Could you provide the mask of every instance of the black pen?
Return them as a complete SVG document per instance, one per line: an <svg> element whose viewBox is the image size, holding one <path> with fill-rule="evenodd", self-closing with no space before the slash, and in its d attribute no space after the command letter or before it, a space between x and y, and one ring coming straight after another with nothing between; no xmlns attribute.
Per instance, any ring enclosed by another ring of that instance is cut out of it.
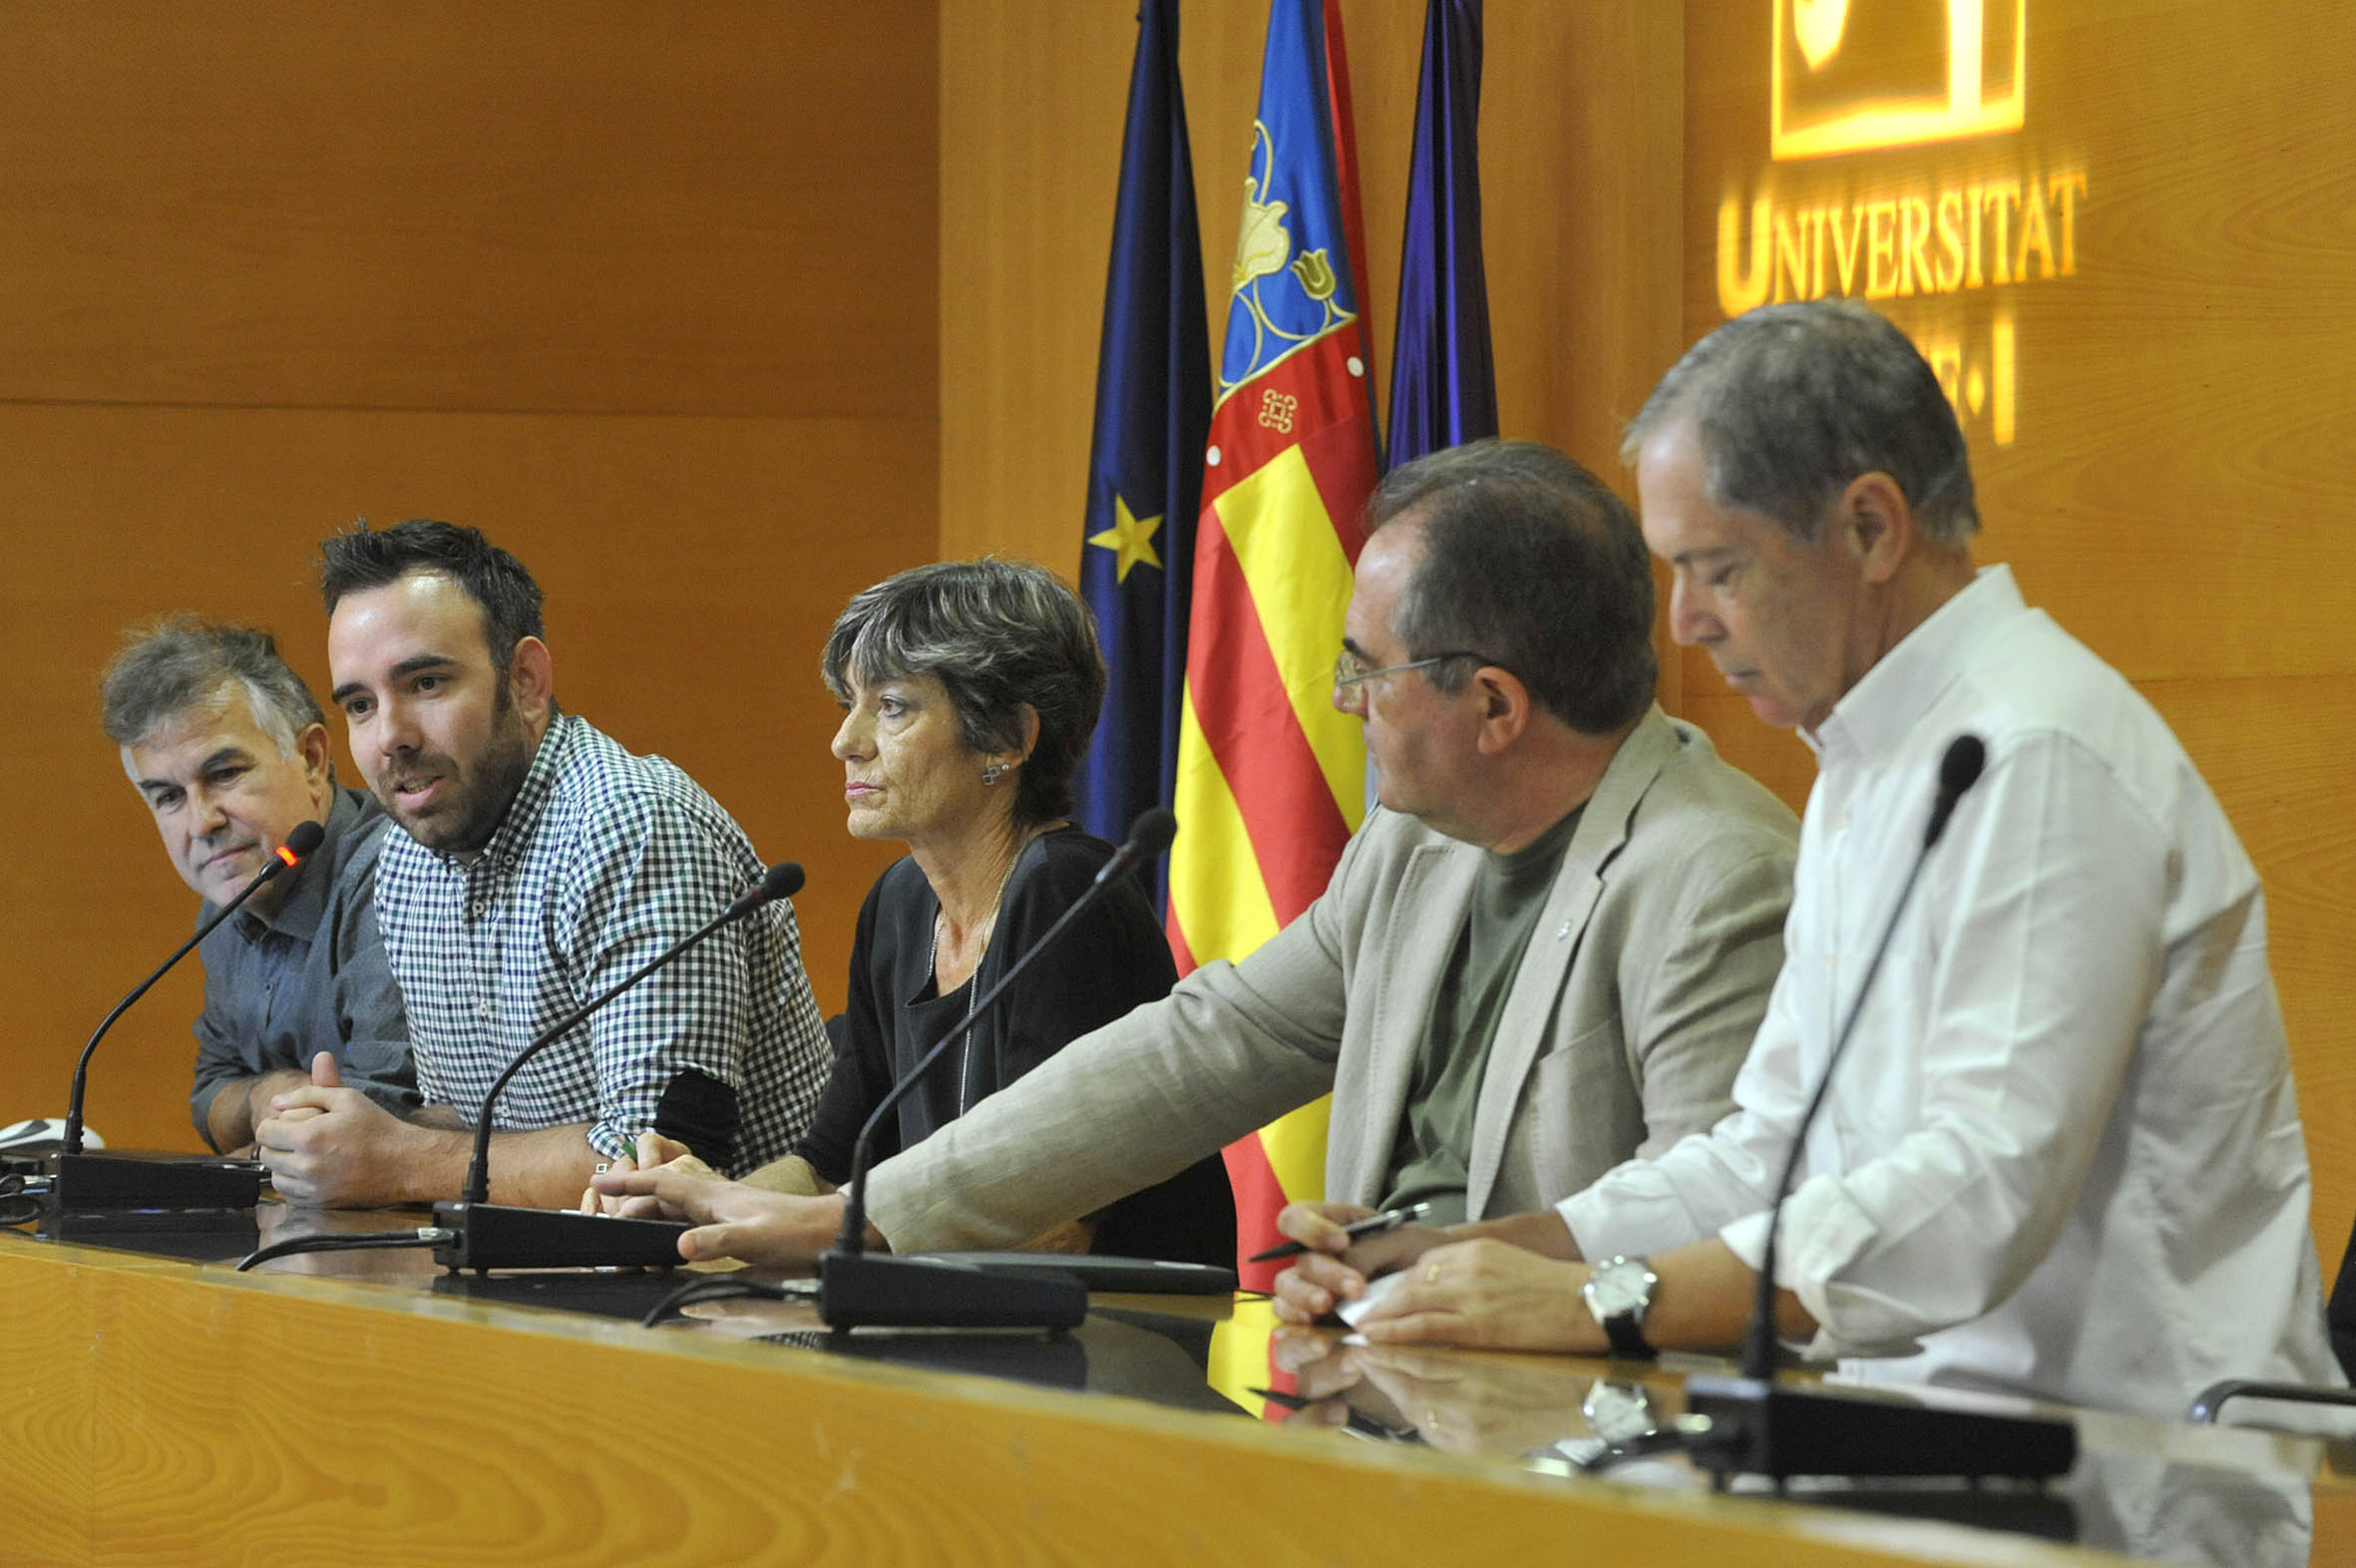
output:
<svg viewBox="0 0 2356 1568"><path fill-rule="evenodd" d="M1352 1222L1342 1227L1346 1234L1355 1239L1385 1233L1399 1228L1419 1218L1429 1210L1429 1202L1418 1202L1399 1209L1389 1210ZM1302 1255L1310 1249L1298 1242L1287 1242L1253 1255L1246 1261L1254 1264Z"/></svg>
<svg viewBox="0 0 2356 1568"><path fill-rule="evenodd" d="M1421 1439L1413 1428L1393 1427L1353 1407L1346 1406L1345 1429L1361 1435L1396 1442L1417 1442ZM1321 1401L1313 1401L1297 1393L1262 1387L1247 1387L1247 1392L1290 1412L1297 1412Z"/></svg>

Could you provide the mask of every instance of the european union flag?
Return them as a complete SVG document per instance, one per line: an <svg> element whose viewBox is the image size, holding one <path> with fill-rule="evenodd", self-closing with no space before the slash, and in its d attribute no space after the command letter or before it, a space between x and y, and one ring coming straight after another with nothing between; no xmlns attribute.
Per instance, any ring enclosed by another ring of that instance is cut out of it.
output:
<svg viewBox="0 0 2356 1568"><path fill-rule="evenodd" d="M1098 731L1078 774L1079 820L1087 830L1117 844L1140 810L1169 803L1177 751L1199 499L1211 403L1203 269L1179 69L1177 0L1144 0L1130 92L1106 294L1080 576L1080 588L1097 617L1110 678ZM1157 862L1153 897L1158 909L1164 896L1164 872Z"/></svg>
<svg viewBox="0 0 2356 1568"><path fill-rule="evenodd" d="M1481 240L1476 127L1482 55L1481 0L1428 0L1394 335L1388 459L1392 467L1433 451L1498 434L1499 426Z"/></svg>

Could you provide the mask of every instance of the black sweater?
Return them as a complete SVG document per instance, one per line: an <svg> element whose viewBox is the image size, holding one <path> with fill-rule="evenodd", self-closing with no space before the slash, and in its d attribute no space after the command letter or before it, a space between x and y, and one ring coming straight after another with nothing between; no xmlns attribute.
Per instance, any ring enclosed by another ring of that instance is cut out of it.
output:
<svg viewBox="0 0 2356 1568"><path fill-rule="evenodd" d="M913 1145L1079 1036L1166 994L1177 980L1168 945L1143 896L1126 880L1113 888L973 1024L969 1043L964 1020L976 987L988 988L1083 892L1115 851L1109 844L1075 829L1042 834L1023 849L1004 888L994 929L977 973L949 996L936 995L932 949L939 902L914 859L899 860L874 884L860 914L850 968L850 991L831 1077L798 1152L829 1181L847 1181L857 1131L884 1096L946 1030L960 1038L877 1131L875 1161ZM1233 1266L1236 1246L1232 1194L1222 1160L1215 1151L1167 1181L1130 1195L1095 1216L1094 1252Z"/></svg>

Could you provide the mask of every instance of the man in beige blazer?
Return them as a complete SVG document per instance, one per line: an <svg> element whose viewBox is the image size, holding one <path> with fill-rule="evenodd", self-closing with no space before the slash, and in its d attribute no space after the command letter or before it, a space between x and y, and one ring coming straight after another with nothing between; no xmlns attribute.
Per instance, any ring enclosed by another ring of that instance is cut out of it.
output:
<svg viewBox="0 0 2356 1568"><path fill-rule="evenodd" d="M1654 705L1653 579L1635 518L1617 496L1561 454L1532 444L1481 442L1396 469L1373 498L1333 700L1363 718L1382 798L1313 907L1242 964L1210 963L1161 1000L1071 1044L1022 1079L872 1173L869 1208L878 1237L898 1249L1012 1246L1149 1184L1323 1093L1335 1094L1327 1193L1357 1203L1426 1195L1473 1219L1566 1197L1632 1155L1654 1153L1720 1119L1778 967L1797 828L1787 809ZM646 1195L703 1225L682 1240L685 1255L805 1263L841 1225L840 1197L790 1197L669 1168L599 1177L606 1194Z"/></svg>

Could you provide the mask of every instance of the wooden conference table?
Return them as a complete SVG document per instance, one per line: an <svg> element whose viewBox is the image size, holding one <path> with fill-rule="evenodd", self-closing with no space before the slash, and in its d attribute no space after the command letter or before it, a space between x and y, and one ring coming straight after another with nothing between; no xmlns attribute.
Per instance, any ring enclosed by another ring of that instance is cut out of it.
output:
<svg viewBox="0 0 2356 1568"><path fill-rule="evenodd" d="M240 1276L227 1264L257 1243L313 1227L379 1231L417 1218L264 1207L225 1228L52 1235L0 1228L0 1563L681 1564L1351 1563L2030 1564L2135 1558L2265 1566L2356 1561L2356 1446L2083 1413L2079 1470L2050 1491L1817 1488L1798 1500L1716 1494L1678 1458L1643 1459L1608 1479L1570 1473L1598 1443L1584 1410L1609 1378L1598 1407L1625 1411L1640 1386L1658 1414L1675 1413L1683 1365L1643 1372L1576 1359L1352 1349L1330 1335L1291 1343L1303 1393L1336 1396L1281 1425L1240 1389L1265 1366L1262 1307L1199 1298L1095 1297L1088 1323L1067 1337L926 1334L826 1336L806 1305L726 1303L652 1331L635 1322L681 1275L447 1276L422 1252L311 1253Z"/></svg>

